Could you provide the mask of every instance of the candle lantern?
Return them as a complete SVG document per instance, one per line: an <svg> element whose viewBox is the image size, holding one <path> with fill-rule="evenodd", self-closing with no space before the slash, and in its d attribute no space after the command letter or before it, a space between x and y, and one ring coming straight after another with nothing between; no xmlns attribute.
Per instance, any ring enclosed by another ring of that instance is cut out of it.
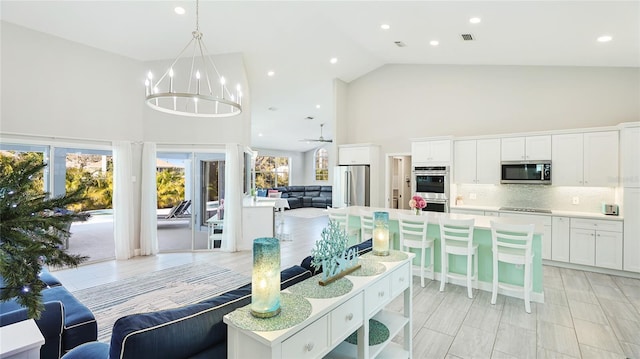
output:
<svg viewBox="0 0 640 359"><path fill-rule="evenodd" d="M389 212L374 212L373 244L373 255L385 256L389 255L390 246L389 233Z"/></svg>
<svg viewBox="0 0 640 359"><path fill-rule="evenodd" d="M259 238L254 240L253 247L252 297L251 310L252 315L259 318L267 318L275 316L280 313L280 248L278 239L274 238Z"/></svg>

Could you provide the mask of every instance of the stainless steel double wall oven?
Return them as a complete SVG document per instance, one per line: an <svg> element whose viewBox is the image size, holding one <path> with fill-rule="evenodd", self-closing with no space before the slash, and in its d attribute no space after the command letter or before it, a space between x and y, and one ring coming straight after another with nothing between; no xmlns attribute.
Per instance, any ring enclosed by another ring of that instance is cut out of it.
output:
<svg viewBox="0 0 640 359"><path fill-rule="evenodd" d="M413 170L414 181L413 179L414 193L423 197L427 201L427 206L423 210L427 211L442 212L449 212L449 167L439 166L437 167L414 167Z"/></svg>

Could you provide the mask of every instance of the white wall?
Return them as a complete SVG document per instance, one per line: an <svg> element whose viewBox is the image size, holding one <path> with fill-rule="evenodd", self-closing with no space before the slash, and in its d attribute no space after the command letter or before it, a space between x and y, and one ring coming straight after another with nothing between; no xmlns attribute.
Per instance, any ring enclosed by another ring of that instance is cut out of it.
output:
<svg viewBox="0 0 640 359"><path fill-rule="evenodd" d="M380 145L381 158L387 153L410 153L411 138L447 135L460 136L502 134L521 132L608 126L640 119L640 68L552 67L508 66L416 65L386 65L348 84L345 95L338 99L338 109L343 101L347 111L338 111L338 129L344 131L338 138L338 144L361 143L375 143ZM384 184L382 176L379 181Z"/></svg>
<svg viewBox="0 0 640 359"><path fill-rule="evenodd" d="M381 152L410 152L410 138L444 135L463 136L591 127L614 125L622 122L637 121L640 116L640 68L550 67L514 66L409 65L386 65L348 84L346 97L347 105L346 138L339 143L374 143L382 145Z"/></svg>
<svg viewBox="0 0 640 359"><path fill-rule="evenodd" d="M137 61L7 23L0 22L2 61L0 131L5 132L38 135L110 140L141 140L143 135L142 112L143 94L138 75L145 70Z"/></svg>

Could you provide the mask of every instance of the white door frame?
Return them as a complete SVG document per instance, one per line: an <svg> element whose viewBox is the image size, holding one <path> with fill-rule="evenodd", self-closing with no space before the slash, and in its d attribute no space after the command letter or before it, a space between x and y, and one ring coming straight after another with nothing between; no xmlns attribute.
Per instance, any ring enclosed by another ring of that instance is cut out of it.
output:
<svg viewBox="0 0 640 359"><path fill-rule="evenodd" d="M392 180L392 169L394 157L401 156L406 156L411 158L411 152L402 152L400 153L386 153L385 156L385 199L384 204L385 202L385 208L392 208L392 194L391 190Z"/></svg>

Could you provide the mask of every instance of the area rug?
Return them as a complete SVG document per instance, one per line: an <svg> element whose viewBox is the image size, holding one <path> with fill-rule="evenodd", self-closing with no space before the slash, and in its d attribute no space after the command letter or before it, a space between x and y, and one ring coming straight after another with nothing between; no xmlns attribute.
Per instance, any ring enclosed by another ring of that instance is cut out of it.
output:
<svg viewBox="0 0 640 359"><path fill-rule="evenodd" d="M323 216L327 216L327 210L323 208L307 207L305 208L300 208L288 210L284 211L284 215L288 217L307 218L307 219L320 217Z"/></svg>
<svg viewBox="0 0 640 359"><path fill-rule="evenodd" d="M113 325L117 319L125 315L155 311L174 308L194 303L239 287L250 282L250 277L207 263L199 263L178 266L125 279L118 281L73 292L73 295L93 312L97 320L99 341L109 342Z"/></svg>

